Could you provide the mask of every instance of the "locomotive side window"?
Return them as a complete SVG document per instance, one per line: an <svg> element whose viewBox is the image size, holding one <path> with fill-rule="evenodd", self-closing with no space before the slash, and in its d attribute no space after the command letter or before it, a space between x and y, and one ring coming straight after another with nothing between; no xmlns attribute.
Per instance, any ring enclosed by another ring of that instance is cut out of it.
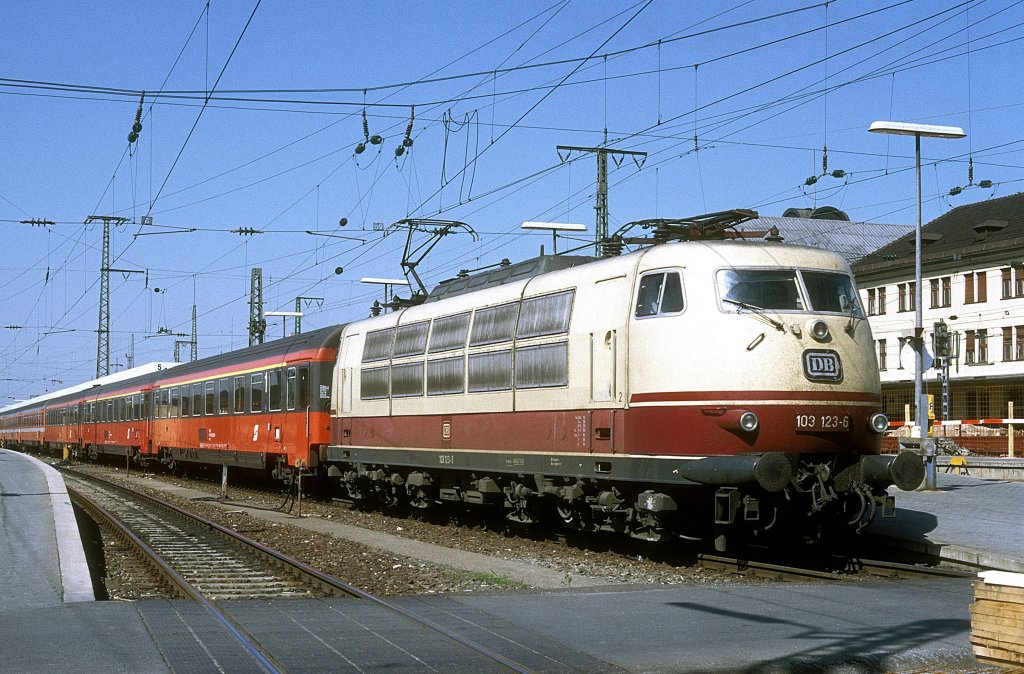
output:
<svg viewBox="0 0 1024 674"><path fill-rule="evenodd" d="M233 409L234 413L240 414L245 412L245 376L236 376L233 381L234 387L234 404Z"/></svg>
<svg viewBox="0 0 1024 674"><path fill-rule="evenodd" d="M430 336L429 349L430 353L435 353L464 348L468 334L470 321L470 312L434 319L433 326Z"/></svg>
<svg viewBox="0 0 1024 674"><path fill-rule="evenodd" d="M360 397L364 400L387 398L389 394L390 382L390 368L386 367L378 367L374 368L365 368L361 370L360 383L361 392Z"/></svg>
<svg viewBox="0 0 1024 674"><path fill-rule="evenodd" d="M421 322L405 325L400 325L397 330L393 352L395 358L406 356L419 355L425 352L427 340L427 335L429 327L429 321L423 321Z"/></svg>
<svg viewBox="0 0 1024 674"><path fill-rule="evenodd" d="M484 392L506 390L512 389L512 350L507 350L497 351L470 355L468 359L468 391L473 392Z"/></svg>
<svg viewBox="0 0 1024 674"><path fill-rule="evenodd" d="M264 373L251 374L250 381L250 410L253 412L261 412L263 407L263 397L265 385Z"/></svg>
<svg viewBox="0 0 1024 674"><path fill-rule="evenodd" d="M370 362L387 359L390 357L394 340L395 332L394 328L374 331L368 333L365 340L362 358L362 362Z"/></svg>
<svg viewBox="0 0 1024 674"><path fill-rule="evenodd" d="M858 295L849 276L844 273L802 270L801 275L810 300L811 307L814 311L853 314L863 316L863 312L858 300Z"/></svg>
<svg viewBox="0 0 1024 674"><path fill-rule="evenodd" d="M516 333L517 338L525 338L563 333L568 331L569 324L574 295L574 290L523 300Z"/></svg>
<svg viewBox="0 0 1024 674"><path fill-rule="evenodd" d="M218 394L218 414L228 414L230 407L230 394L229 390L230 384L230 380L226 378L218 380L217 384Z"/></svg>
<svg viewBox="0 0 1024 674"><path fill-rule="evenodd" d="M725 269L717 272L717 281L719 293L728 310L741 310L743 305L764 309L787 311L803 311L804 307L800 294L795 270L733 269Z"/></svg>
<svg viewBox="0 0 1024 674"><path fill-rule="evenodd" d="M427 395L433 395L458 394L464 392L465 370L465 362L462 356L435 359L428 362L427 383Z"/></svg>
<svg viewBox="0 0 1024 674"><path fill-rule="evenodd" d="M216 405L215 382L211 381L204 384L204 414L209 416L216 414Z"/></svg>
<svg viewBox="0 0 1024 674"><path fill-rule="evenodd" d="M271 411L280 411L282 407L282 397L281 372L278 370L270 370L267 374L267 378L268 384L267 388L268 392L268 409Z"/></svg>
<svg viewBox="0 0 1024 674"><path fill-rule="evenodd" d="M417 362L392 366L391 371L392 397L405 397L422 396L424 391L424 367L422 362Z"/></svg>
<svg viewBox="0 0 1024 674"><path fill-rule="evenodd" d="M203 384L192 384L192 412L194 416L200 416L202 412L202 392Z"/></svg>
<svg viewBox="0 0 1024 674"><path fill-rule="evenodd" d="M557 343L520 348L516 348L515 371L515 384L517 389L524 389L545 387L564 386L568 385L568 351L566 341Z"/></svg>
<svg viewBox="0 0 1024 674"><path fill-rule="evenodd" d="M518 303L514 302L483 309L476 309L470 339L471 346L477 346L512 340L514 334L519 307Z"/></svg>
<svg viewBox="0 0 1024 674"><path fill-rule="evenodd" d="M635 316L639 318L659 315L680 313L685 308L680 277L678 272L659 272L651 274L644 275L640 282L635 310Z"/></svg>

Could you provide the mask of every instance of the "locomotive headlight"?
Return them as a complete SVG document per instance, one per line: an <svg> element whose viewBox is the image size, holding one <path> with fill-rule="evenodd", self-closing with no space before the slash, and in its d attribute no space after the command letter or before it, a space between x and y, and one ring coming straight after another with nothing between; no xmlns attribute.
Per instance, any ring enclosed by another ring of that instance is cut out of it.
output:
<svg viewBox="0 0 1024 674"><path fill-rule="evenodd" d="M830 333L828 325L823 319L815 319L808 322L807 326L807 330L816 341L823 342L827 341L830 337Z"/></svg>
<svg viewBox="0 0 1024 674"><path fill-rule="evenodd" d="M758 416L754 412L746 411L741 414L739 418L739 424L742 430L749 432L753 432L758 428L759 422Z"/></svg>
<svg viewBox="0 0 1024 674"><path fill-rule="evenodd" d="M889 421L886 415L881 413L876 413L870 417L870 426L873 431L880 434L884 432L889 426Z"/></svg>

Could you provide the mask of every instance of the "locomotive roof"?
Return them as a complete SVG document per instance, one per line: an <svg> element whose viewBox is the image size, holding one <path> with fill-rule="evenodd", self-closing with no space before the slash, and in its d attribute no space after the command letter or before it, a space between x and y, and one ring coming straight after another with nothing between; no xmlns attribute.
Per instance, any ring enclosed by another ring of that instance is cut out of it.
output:
<svg viewBox="0 0 1024 674"><path fill-rule="evenodd" d="M460 295L482 289L501 285L551 272L569 268L595 261L600 258L585 256L571 256L545 255L515 263L504 265L475 274L467 274L442 281L432 289L425 302L431 302Z"/></svg>

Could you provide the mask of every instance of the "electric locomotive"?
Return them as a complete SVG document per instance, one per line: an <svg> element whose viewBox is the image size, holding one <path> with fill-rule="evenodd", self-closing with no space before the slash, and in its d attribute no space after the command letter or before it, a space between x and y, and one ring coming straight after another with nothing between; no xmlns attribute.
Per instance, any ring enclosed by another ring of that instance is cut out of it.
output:
<svg viewBox="0 0 1024 674"><path fill-rule="evenodd" d="M663 244L607 259L547 257L443 283L423 303L343 326L333 383L331 442L320 459L351 498L424 507L450 502L503 508L511 519L525 523L553 517L576 529L620 531L648 541L679 537L714 541L720 549L737 536L748 540L784 530L812 538L829 529L864 526L878 513L892 515L895 504L886 487L915 488L924 475L918 455L880 456L881 434L886 430L872 336L845 260L831 252L762 240L694 240Z"/></svg>

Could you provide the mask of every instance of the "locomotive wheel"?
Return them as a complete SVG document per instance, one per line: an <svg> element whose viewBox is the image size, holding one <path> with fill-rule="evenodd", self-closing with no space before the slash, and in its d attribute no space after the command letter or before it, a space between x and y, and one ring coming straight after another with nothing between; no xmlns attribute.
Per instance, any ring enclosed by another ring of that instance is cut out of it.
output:
<svg viewBox="0 0 1024 674"><path fill-rule="evenodd" d="M433 500L430 496L424 489L411 485L407 485L408 501L408 505L413 508L424 509L430 508L434 505Z"/></svg>

